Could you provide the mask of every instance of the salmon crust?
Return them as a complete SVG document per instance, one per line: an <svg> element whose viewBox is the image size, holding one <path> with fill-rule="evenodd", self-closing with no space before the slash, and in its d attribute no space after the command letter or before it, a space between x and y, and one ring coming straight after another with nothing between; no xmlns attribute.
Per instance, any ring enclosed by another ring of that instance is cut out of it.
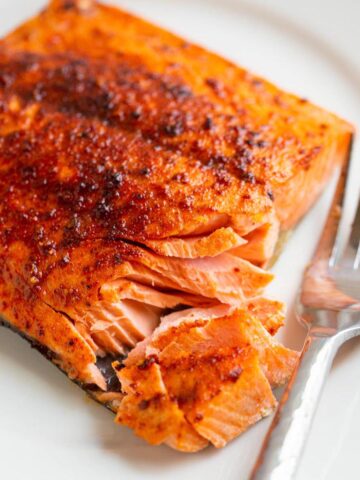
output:
<svg viewBox="0 0 360 480"><path fill-rule="evenodd" d="M348 154L353 128L347 122L210 52L126 12L89 0L53 0L43 11L0 40L0 314L10 326L39 347L50 359L90 394L116 412L116 422L129 426L152 444L164 443L183 451L196 451L210 444L220 447L275 408L272 388L287 381L298 356L275 341L273 336L284 322L284 305L264 297L264 290L274 276L266 270L280 235L292 228L308 210L334 170Z"/></svg>

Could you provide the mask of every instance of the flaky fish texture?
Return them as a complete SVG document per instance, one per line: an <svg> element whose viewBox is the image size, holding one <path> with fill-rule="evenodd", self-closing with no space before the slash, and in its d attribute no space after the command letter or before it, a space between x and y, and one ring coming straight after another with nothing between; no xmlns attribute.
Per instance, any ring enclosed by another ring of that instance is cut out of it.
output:
<svg viewBox="0 0 360 480"><path fill-rule="evenodd" d="M263 292L273 275L264 269L272 257L281 232L291 229L311 206L336 167L347 157L353 129L347 122L305 100L285 92L270 83L204 49L125 12L90 0L53 0L46 9L0 41L0 313L4 323L20 333L95 398L116 412L116 422L129 426L152 444L164 443L184 451L197 451L210 443L220 448L273 409L276 403L271 388L287 382L298 356L272 338L284 321L283 304L265 298Z"/></svg>

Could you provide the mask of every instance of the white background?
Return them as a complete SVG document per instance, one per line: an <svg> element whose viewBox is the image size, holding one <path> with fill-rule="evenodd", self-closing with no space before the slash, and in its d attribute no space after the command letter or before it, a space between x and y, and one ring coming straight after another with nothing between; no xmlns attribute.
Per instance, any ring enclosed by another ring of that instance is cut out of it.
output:
<svg viewBox="0 0 360 480"><path fill-rule="evenodd" d="M112 424L112 415L102 407L87 399L84 393L22 340L7 330L0 328L0 479L13 480L25 478L32 480L93 479L172 479L229 479L246 480L270 419L261 422L223 450L208 449L196 455L185 455L163 447L149 447L126 430ZM340 114L360 126L360 0L253 0L247 2L232 0L113 0L118 3L228 57L290 90ZM326 387L298 475L298 480L350 480L360 478L357 459L360 445L360 342L354 339L338 355ZM270 290L272 295L289 303L288 323L282 335L286 344L293 347L301 347L304 333L294 318L292 307L303 268L310 257L321 229L331 192L329 190L311 213L296 230L274 270L278 276ZM40 0L0 0L0 33L4 34L45 4ZM354 154L354 177L360 178L359 149L356 143Z"/></svg>

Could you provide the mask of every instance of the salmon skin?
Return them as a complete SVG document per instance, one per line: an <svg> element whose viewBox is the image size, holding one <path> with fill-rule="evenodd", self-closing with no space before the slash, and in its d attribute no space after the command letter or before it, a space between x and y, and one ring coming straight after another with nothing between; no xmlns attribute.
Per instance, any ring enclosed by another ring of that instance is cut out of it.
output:
<svg viewBox="0 0 360 480"><path fill-rule="evenodd" d="M151 444L165 443L182 451L196 451L210 444L220 448L276 407L271 388L287 382L298 356L272 338L284 322L284 305L263 296L272 276L266 269L280 235L294 226L313 203L333 171L347 157L353 129L346 121L187 41L123 11L88 0L53 0L46 9L0 40L0 314L6 324L26 338L93 397L116 412L116 422L130 427Z"/></svg>

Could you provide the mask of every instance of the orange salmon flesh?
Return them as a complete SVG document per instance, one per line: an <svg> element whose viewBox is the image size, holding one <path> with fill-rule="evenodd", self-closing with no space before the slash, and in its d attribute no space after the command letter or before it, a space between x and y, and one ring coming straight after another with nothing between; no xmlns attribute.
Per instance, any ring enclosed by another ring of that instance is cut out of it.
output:
<svg viewBox="0 0 360 480"><path fill-rule="evenodd" d="M314 202L333 172L347 158L354 128L345 121L210 52L126 12L89 0L53 0L43 11L0 40L0 314L6 324L35 344L50 360L100 402L114 410L116 423L127 426L152 445L166 444L181 451L194 452L211 445L221 447L274 410L277 404L272 389L287 382L297 362L298 353L284 347L273 337L285 321L284 304L266 297L265 289L274 277L267 269L280 235L294 227Z"/></svg>

